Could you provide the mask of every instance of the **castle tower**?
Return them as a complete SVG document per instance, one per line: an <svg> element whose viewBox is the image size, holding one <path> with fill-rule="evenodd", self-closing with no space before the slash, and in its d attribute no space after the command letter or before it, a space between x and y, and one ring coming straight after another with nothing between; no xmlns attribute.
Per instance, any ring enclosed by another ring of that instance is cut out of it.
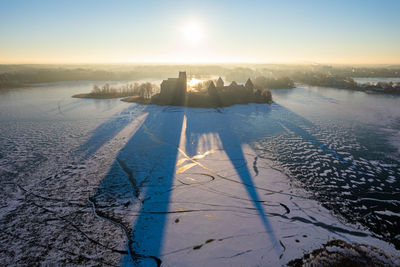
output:
<svg viewBox="0 0 400 267"><path fill-rule="evenodd" d="M254 85L251 80L249 77L245 84L246 91L247 89L250 93L251 92L254 90Z"/></svg>
<svg viewBox="0 0 400 267"><path fill-rule="evenodd" d="M160 86L160 92L161 102L167 104L176 105L180 106L185 104L186 97L187 91L187 79L186 72L179 72L179 77L177 78L168 78L167 80L163 80Z"/></svg>
<svg viewBox="0 0 400 267"><path fill-rule="evenodd" d="M178 86L180 90L180 94L181 92L184 96L185 95L187 91L187 79L186 72L184 71L180 72L179 73L179 83L178 81L179 85Z"/></svg>
<svg viewBox="0 0 400 267"><path fill-rule="evenodd" d="M212 80L208 87L208 94L211 96L215 95L217 93L216 88L213 81Z"/></svg>
<svg viewBox="0 0 400 267"><path fill-rule="evenodd" d="M173 95L171 103L172 105L176 105L181 106L185 104L186 95L187 91L187 79L186 72L179 72L179 76L176 80L175 88L173 90Z"/></svg>
<svg viewBox="0 0 400 267"><path fill-rule="evenodd" d="M208 87L208 90L209 102L213 104L214 105L219 106L221 104L221 100L218 93L217 89L213 81L212 80Z"/></svg>
<svg viewBox="0 0 400 267"><path fill-rule="evenodd" d="M216 87L223 87L224 86L224 82L221 77L219 77L216 83Z"/></svg>

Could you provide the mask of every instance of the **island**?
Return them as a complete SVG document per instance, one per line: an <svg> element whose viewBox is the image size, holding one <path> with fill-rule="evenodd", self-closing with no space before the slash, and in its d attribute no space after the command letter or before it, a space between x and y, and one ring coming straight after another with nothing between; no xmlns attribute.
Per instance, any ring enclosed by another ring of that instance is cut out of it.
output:
<svg viewBox="0 0 400 267"><path fill-rule="evenodd" d="M79 94L72 96L78 98L123 98L122 101L144 104L171 105L177 106L198 107L211 108L229 106L237 104L260 103L272 104L272 99L271 92L266 88L254 85L249 77L245 84L239 84L233 81L227 86L220 76L215 83L212 80L202 83L203 88L198 87L188 90L187 76L185 71L180 71L178 78L169 78L161 82L160 89L158 93L153 94L155 87L152 83L132 84L125 85L123 88L116 89L107 84L101 88L97 86L94 87L91 93L85 94Z"/></svg>

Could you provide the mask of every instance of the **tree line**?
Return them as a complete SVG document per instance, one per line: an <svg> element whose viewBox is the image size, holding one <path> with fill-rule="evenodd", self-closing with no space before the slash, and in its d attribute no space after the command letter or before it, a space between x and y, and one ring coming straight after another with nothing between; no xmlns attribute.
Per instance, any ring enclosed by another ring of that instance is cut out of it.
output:
<svg viewBox="0 0 400 267"><path fill-rule="evenodd" d="M139 96L146 99L150 98L158 87L152 83L148 82L140 83L136 82L134 83L130 83L123 85L119 87L114 87L107 83L100 87L98 85L94 85L90 95L95 96L113 96L118 97L135 96Z"/></svg>
<svg viewBox="0 0 400 267"><path fill-rule="evenodd" d="M74 95L74 97L81 98L115 98L124 97L137 96L143 99L150 99L153 94L158 90L158 86L152 83L148 82L140 83L136 82L134 83L130 83L117 87L111 85L107 83L101 86L95 85L90 93L86 94L80 94Z"/></svg>

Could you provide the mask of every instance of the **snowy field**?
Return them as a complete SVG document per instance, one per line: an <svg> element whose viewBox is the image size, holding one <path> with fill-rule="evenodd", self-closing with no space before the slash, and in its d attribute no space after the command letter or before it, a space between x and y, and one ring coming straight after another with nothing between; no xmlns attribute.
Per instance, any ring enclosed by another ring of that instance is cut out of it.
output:
<svg viewBox="0 0 400 267"><path fill-rule="evenodd" d="M338 239L351 243L373 245L398 259L400 252L394 247L400 243L400 186L399 175L400 111L399 98L315 87L273 91L273 105L252 104L216 109L146 106L113 100L72 99L70 95L90 91L91 83L57 83L34 88L18 89L0 93L0 175L1 179L0 216L0 265L56 264L92 265L189 266L279 266L320 247L329 240Z"/></svg>

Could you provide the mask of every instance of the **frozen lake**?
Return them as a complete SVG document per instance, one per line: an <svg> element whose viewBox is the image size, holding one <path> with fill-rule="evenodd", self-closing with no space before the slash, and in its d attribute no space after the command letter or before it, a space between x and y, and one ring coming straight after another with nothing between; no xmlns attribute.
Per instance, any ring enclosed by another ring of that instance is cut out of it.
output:
<svg viewBox="0 0 400 267"><path fill-rule="evenodd" d="M0 92L0 175L1 179L0 218L2 245L11 249L0 251L4 264L27 264L33 256L43 263L108 264L132 265L134 260L145 266L163 262L163 266L198 266L206 262L209 266L256 265L282 265L334 238L350 242L367 243L397 255L400 243L400 96L369 94L329 88L309 87L272 91L274 103L270 105L252 104L215 109L145 106L113 100L75 99L70 95L91 91L92 82L70 82Z"/></svg>

